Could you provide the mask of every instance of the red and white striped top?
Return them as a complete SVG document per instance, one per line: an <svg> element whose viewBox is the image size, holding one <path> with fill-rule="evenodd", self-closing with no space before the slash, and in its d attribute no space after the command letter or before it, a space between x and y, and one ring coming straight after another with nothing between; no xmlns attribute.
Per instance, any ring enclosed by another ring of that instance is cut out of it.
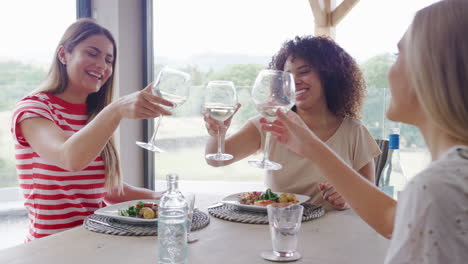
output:
<svg viewBox="0 0 468 264"><path fill-rule="evenodd" d="M25 200L25 206L28 211L30 223L27 241L50 235L82 224L85 217L91 214L96 210L104 206L103 199L106 193L104 186L105 172L105 164L100 156L80 172L71 172L58 167L51 161L42 159L30 146L19 129L19 123L25 119L37 117L45 118L52 121L66 133L72 135L85 126L87 119L86 104L71 104L51 94L39 93L24 98L16 104L12 118L11 129L15 142L16 169Z"/></svg>

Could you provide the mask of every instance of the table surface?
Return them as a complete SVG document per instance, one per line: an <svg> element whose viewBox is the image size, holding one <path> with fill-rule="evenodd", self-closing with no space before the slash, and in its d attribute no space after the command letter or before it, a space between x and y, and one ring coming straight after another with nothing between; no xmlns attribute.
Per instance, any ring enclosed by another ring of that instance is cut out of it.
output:
<svg viewBox="0 0 468 264"><path fill-rule="evenodd" d="M71 264L76 263L127 263L137 264L157 263L157 236L138 237L110 235L93 232L81 226L76 228L11 248L0 251L0 263L16 264L25 263ZM294 263L357 263L361 264L372 263L383 263L389 241L378 234L365 223L351 210L329 212L317 219L302 223L297 250L304 256ZM189 245L189 263L273 263L260 258L260 252L271 250L271 243L268 225L245 224L227 221L211 217L210 224L206 227L192 233L200 240ZM209 196L197 201L197 205L202 211L207 212L206 207L211 204L217 202L222 197L216 196Z"/></svg>

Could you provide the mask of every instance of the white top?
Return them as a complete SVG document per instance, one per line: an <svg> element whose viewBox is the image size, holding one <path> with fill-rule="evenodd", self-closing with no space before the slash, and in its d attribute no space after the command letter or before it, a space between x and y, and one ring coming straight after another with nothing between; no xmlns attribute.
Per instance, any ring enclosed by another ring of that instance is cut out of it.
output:
<svg viewBox="0 0 468 264"><path fill-rule="evenodd" d="M386 258L385 264L404 263L468 263L468 147L452 147L437 161L432 162L430 166L411 180L401 195L398 202L394 230L390 246Z"/></svg>
<svg viewBox="0 0 468 264"><path fill-rule="evenodd" d="M328 202L323 200L318 184L322 182L327 182L327 179L315 164L291 151L271 137L270 148L270 160L280 163L283 167L281 170L273 171L266 171L265 178L265 185L274 191L294 193L299 194L306 195L311 197L310 203L321 205L328 211L334 209ZM332 136L325 142L344 162L357 171L370 162L381 153L380 149L375 140L363 124L358 119L345 117L340 126ZM259 117L250 120L261 133L261 148L264 149L265 131L260 129Z"/></svg>

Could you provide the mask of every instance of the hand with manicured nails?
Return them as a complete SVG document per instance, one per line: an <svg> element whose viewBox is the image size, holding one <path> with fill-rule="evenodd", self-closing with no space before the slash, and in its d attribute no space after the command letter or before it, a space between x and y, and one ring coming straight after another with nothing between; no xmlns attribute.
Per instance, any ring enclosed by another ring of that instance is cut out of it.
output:
<svg viewBox="0 0 468 264"><path fill-rule="evenodd" d="M164 108L162 105L170 107L174 105L170 102L158 96L152 94L152 89L153 83L150 83L145 89L122 97L115 102L118 106L118 110L121 116L125 118L134 119L146 119L153 118L157 117L161 115L171 115L171 112Z"/></svg>
<svg viewBox="0 0 468 264"><path fill-rule="evenodd" d="M348 204L346 202L343 197L339 194L331 184L327 183L319 183L319 188L322 194L323 199L331 204L335 209L340 210L344 210L349 208Z"/></svg>
<svg viewBox="0 0 468 264"><path fill-rule="evenodd" d="M204 119L206 128L210 136L215 137L218 135L218 130L220 131L222 135L225 134L229 127L231 123L233 117L237 112L241 106L242 105L238 103L234 112L228 119L223 122L221 122L211 117L208 112L204 109L203 108L202 112Z"/></svg>
<svg viewBox="0 0 468 264"><path fill-rule="evenodd" d="M262 124L261 129L266 131L270 131L275 139L280 143L284 145L289 149L299 155L304 157L306 153L310 153L313 156L318 154L313 153L315 144L323 144L319 138L312 132L297 114L291 111L284 113L279 110L277 112L277 118L274 122L270 123L263 118L259 119Z"/></svg>

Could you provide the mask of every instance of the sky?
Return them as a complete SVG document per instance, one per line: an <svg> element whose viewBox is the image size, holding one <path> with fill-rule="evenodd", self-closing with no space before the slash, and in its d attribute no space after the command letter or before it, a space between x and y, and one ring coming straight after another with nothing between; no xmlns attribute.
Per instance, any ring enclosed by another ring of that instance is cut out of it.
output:
<svg viewBox="0 0 468 264"><path fill-rule="evenodd" d="M212 52L217 53L231 53L264 56L270 56L278 50L282 42L297 35L314 34L314 20L308 0L154 0L154 26L156 55L178 58L186 58L195 54ZM18 0L12 1L0 0L0 29L2 33L2 41L0 45L0 60L12 59L35 63L49 63L57 43L67 26L75 20L75 0ZM386 52L395 52L397 43L409 25L414 14L417 10L437 1L433 0L361 0L349 14L339 24L336 31L336 40L346 50L359 61Z"/></svg>
<svg viewBox="0 0 468 264"><path fill-rule="evenodd" d="M186 57L193 53L214 52L219 51L225 53L242 53L252 55L270 56L278 50L282 42L297 35L308 35L314 33L314 20L308 0L199 0L195 1L177 0L161 0L155 2L155 36L156 54L169 54L173 57ZM361 0L341 22L336 29L336 41L353 56L361 61L374 55L386 52L395 52L397 43L411 22L413 16L417 10L437 1L434 0Z"/></svg>
<svg viewBox="0 0 468 264"><path fill-rule="evenodd" d="M0 31L2 35L2 40L0 43L0 60L5 59L24 61L30 63L50 63L55 48L65 30L76 18L75 0L42 0L38 1L32 0L0 0Z"/></svg>

